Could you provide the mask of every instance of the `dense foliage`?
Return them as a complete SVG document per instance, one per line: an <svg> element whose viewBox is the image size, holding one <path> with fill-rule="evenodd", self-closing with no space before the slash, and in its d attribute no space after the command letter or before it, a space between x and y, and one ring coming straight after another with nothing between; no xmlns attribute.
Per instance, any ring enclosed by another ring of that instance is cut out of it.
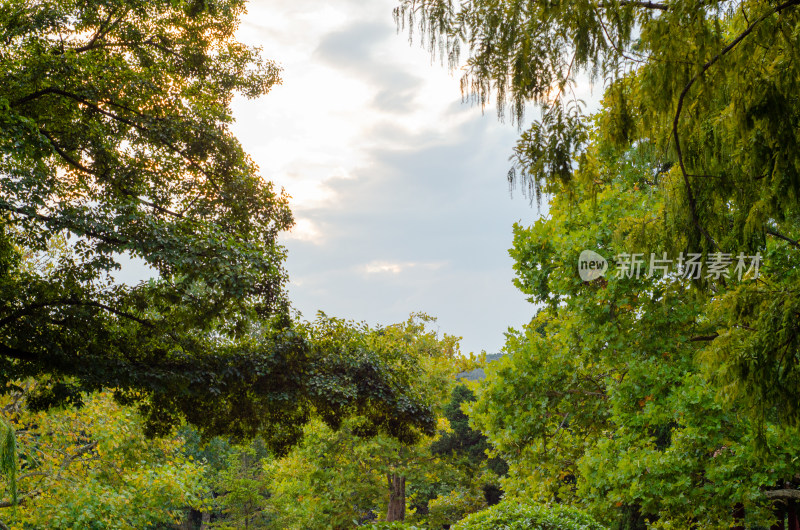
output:
<svg viewBox="0 0 800 530"><path fill-rule="evenodd" d="M468 54L462 85L464 95L485 103L494 92L501 112L510 103L515 120L523 120L527 104L538 105L542 114L519 138L510 179L521 183L538 199L543 192L571 197L582 184L588 193L599 193L614 182L591 169L595 126L606 142L622 149L632 148L641 161L633 195L642 202L657 194L665 205L650 227L667 235L661 247L629 248L629 252L667 251L675 259L680 252L734 256L765 253L769 241L779 250L770 280L729 289L724 279L702 277L694 286L709 292L724 291L726 309L718 312L719 338L708 348L706 358L720 385L762 417L775 412L794 424L800 417L800 365L795 357L800 343L799 295L791 274L800 228L797 196L800 189L800 105L796 88L800 75L798 55L800 2L714 1L677 0L663 3L622 1L543 2L482 0L458 3L447 0L403 0L395 13L399 23L417 30L434 51L443 51L455 68L460 53ZM583 74L602 79L606 88L600 121L585 115L573 89ZM595 181L577 183L578 174Z"/></svg>
<svg viewBox="0 0 800 530"><path fill-rule="evenodd" d="M98 0L87 2L10 0L0 7L0 392L20 391L16 382L34 376L38 381L26 404L35 409L80 402L83 392L111 388L120 403L136 404L145 417L148 434L165 434L184 417L210 435L252 436L260 432L275 449L283 450L294 441L313 412L333 425L350 412L362 412L375 428L407 440L434 427L432 412L404 391L402 368L346 338L331 340L327 331L292 323L285 293L284 249L276 242L278 234L293 224L285 195L263 179L228 128L232 120L230 101L236 92L252 98L264 94L279 81L279 68L233 38L244 1ZM157 278L133 285L116 282L113 275L126 255L149 266Z"/></svg>
<svg viewBox="0 0 800 530"><path fill-rule="evenodd" d="M31 412L25 409L21 392L3 398L1 403L17 433L19 472L17 476L18 506L11 495L0 497L0 519L15 528L37 528L70 529L74 528L131 529L179 522L188 507L200 507L209 493L205 480L205 464L188 457L183 452L184 440L176 436L149 441L144 435L142 418L134 411L116 404L109 394L88 395L82 408L69 407L59 411Z"/></svg>
<svg viewBox="0 0 800 530"><path fill-rule="evenodd" d="M633 189L639 183L636 153L627 152L621 158L612 150L598 150L595 168L608 183L601 191L588 193L576 185L572 197L557 196L550 203L550 217L527 228L517 227L513 255L517 261L518 285L537 302L547 304L529 326L509 337L506 348L511 355L488 367L490 376L472 416L512 468L505 489L528 498L590 503L594 510L613 520L630 516L656 526L680 528L699 523L704 528L726 528L734 522L735 506L743 505L749 521L767 524L772 518L772 498L763 492L793 482L798 472L796 429L772 417L756 422L744 407L718 399L719 389L705 377L701 360L709 338L720 329L714 314L729 301L691 286L691 280L656 276L635 278L617 277L618 268L613 266L606 277L583 283L576 275L578 256L587 247L609 256L624 252L658 250L670 244L663 232L647 228L665 207L655 193L649 200L640 200ZM730 289L746 289L756 280L729 278ZM770 243L766 256L781 251L778 243ZM762 435L767 450L757 440ZM773 265L768 256L764 267Z"/></svg>
<svg viewBox="0 0 800 530"><path fill-rule="evenodd" d="M324 425L312 423L307 426L301 443L285 457L267 464L270 498L265 504L268 510L276 514L269 528L346 528L378 520L392 522L408 518L420 523L432 519L453 522L464 516L462 510L474 511L485 505L479 487L471 488L472 478L455 460L430 451L437 437L425 437L414 443L405 443L378 433L365 439L363 435L364 422L355 416L334 431ZM449 336L440 337L431 329L432 319L424 315L413 315L408 321L381 329L369 335L369 340L402 349L403 361L419 366L418 378L409 382L412 389L424 393L426 400L440 415L454 385L454 374L469 366L469 359L461 358L456 338ZM428 502L442 493L448 493L459 488L476 489L469 506L458 505L456 514L428 507ZM439 415L440 430L449 428L446 419Z"/></svg>
<svg viewBox="0 0 800 530"><path fill-rule="evenodd" d="M140 528L150 526L241 528L372 528L598 530L763 528L797 522L796 500L800 500L800 208L800 0L682 0L656 1L400 0L395 19L456 69L464 57L463 96L485 106L492 96L521 128L534 109L539 111L514 149L509 181L548 209L532 226L514 226L515 285L540 309L529 325L508 332L504 358L486 366L487 380L458 384L454 376L476 364L459 353L457 338L431 331L432 318L416 314L402 324L373 328L320 314L312 323L291 316L278 234L292 225L286 197L263 179L229 130L232 95L260 96L280 81L277 67L234 39L243 1L11 0L0 5L0 303L0 528ZM155 278L131 286L114 280L123 255L140 260L153 269ZM603 84L601 109L589 116L574 91L588 77ZM586 254L608 265L588 269Z"/></svg>
<svg viewBox="0 0 800 530"><path fill-rule="evenodd" d="M500 528L510 530L604 530L604 528L589 516L573 508L562 506L531 505L514 501L506 501L478 513L469 516L454 526L453 530L495 530Z"/></svg>
<svg viewBox="0 0 800 530"><path fill-rule="evenodd" d="M506 356L491 372L470 415L511 467L503 488L513 496L582 505L621 528L728 528L733 525L770 526L776 518L795 517L793 499L798 498L797 427L800 417L800 294L798 290L800 158L800 101L795 87L800 79L800 1L567 2L404 0L396 11L398 22L421 35L434 52L442 51L454 68L460 54L466 55L463 94L485 104L495 94L500 112L508 105L521 126L530 105L542 111L518 141L509 178L538 200L547 199L548 215L530 227L516 226L513 250L518 287L542 310L532 323L509 336ZM586 75L604 81L602 111L587 116L573 89ZM584 250L594 251L612 263L604 275L580 278L579 261Z"/></svg>

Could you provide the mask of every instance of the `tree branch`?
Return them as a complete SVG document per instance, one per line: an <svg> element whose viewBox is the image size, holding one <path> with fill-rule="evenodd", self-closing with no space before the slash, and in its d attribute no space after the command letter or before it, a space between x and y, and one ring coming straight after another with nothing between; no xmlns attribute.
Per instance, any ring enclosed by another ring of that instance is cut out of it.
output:
<svg viewBox="0 0 800 530"><path fill-rule="evenodd" d="M792 489L781 489L779 490L771 490L763 492L768 499L777 500L800 500L800 490Z"/></svg>
<svg viewBox="0 0 800 530"><path fill-rule="evenodd" d="M680 117L685 99L694 83L712 66L735 47L750 34L757 25L772 15L792 6L800 4L800 0L790 0L777 6L754 21L741 33L715 56L703 65L700 71L691 78L680 94L672 128L679 164L687 192L693 223L713 246L715 248L719 248L715 241L700 223L697 214L696 202L685 166L682 154L678 129Z"/></svg>
<svg viewBox="0 0 800 530"><path fill-rule="evenodd" d="M34 362L39 360L41 358L39 356L33 353L15 348L10 347L0 342L0 356L7 357L23 361Z"/></svg>
<svg viewBox="0 0 800 530"><path fill-rule="evenodd" d="M81 53L95 48L95 44L101 39L105 37L115 26L125 18L130 11L129 7L112 23L109 24L114 13L110 13L106 19L100 26L97 31L88 44L73 50L77 53Z"/></svg>
<svg viewBox="0 0 800 530"><path fill-rule="evenodd" d="M78 448L76 452L70 455L66 455L54 477L57 481L61 477L62 473L76 460L93 449L98 445L98 442L92 442ZM37 496L42 493L42 490L33 490L19 497L16 503L9 501L0 501L0 508L6 508L21 504L27 499ZM29 477L35 475L47 475L44 473L32 473L24 476ZM2 530L2 526L0 526L0 530Z"/></svg>
<svg viewBox="0 0 800 530"><path fill-rule="evenodd" d="M88 174L97 176L98 172L85 166L69 155L60 147L50 133L47 132L43 127L38 130L49 142L56 153L72 167ZM138 202L152 208L154 210L177 218L181 218L185 217L182 213L174 212L168 209L141 198L130 191L117 185L112 180L111 184L121 192L127 196L132 198Z"/></svg>
<svg viewBox="0 0 800 530"><path fill-rule="evenodd" d="M58 219L51 216L44 215L37 212L31 212L23 208L16 207L0 200L0 210L10 211L30 218L34 218L47 223L57 223L62 228L67 228L76 233L89 236L109 244L121 246L125 246L129 244L130 240L119 237L115 237L108 235L83 227L77 226L73 224L69 224L64 220Z"/></svg>
<svg viewBox="0 0 800 530"><path fill-rule="evenodd" d="M768 229L764 232L775 237L783 240L789 243L796 248L800 248L800 242L792 239L776 231L770 230L772 229Z"/></svg>
<svg viewBox="0 0 800 530"><path fill-rule="evenodd" d="M550 397L561 397L568 394L590 396L594 396L599 397L603 399L608 399L608 396L604 393L578 389L568 389L563 391L550 391L545 393L545 396Z"/></svg>
<svg viewBox="0 0 800 530"><path fill-rule="evenodd" d="M719 335L719 334L715 332L715 333L708 335L706 335L696 336L689 339L689 342L693 342L712 341L716 339Z"/></svg>
<svg viewBox="0 0 800 530"><path fill-rule="evenodd" d="M96 175L96 172L88 168L70 156L62 149L60 147L50 133L47 132L44 128L40 127L39 131L49 142L55 152L72 167L88 174Z"/></svg>
<svg viewBox="0 0 800 530"><path fill-rule="evenodd" d="M101 114L113 120L117 121L144 133L151 133L150 129L136 122L114 113L99 107L97 103L92 102L76 94L54 87L48 87L48 88L36 91L15 101L10 104L12 108L31 101L48 94L59 95L73 100L83 104ZM198 170L207 180L218 193L222 194L222 190L208 171L201 165L179 147L161 137L160 142L171 150L179 155L187 162L189 166ZM114 105L114 103L108 103L107 104Z"/></svg>
<svg viewBox="0 0 800 530"><path fill-rule="evenodd" d="M153 323L135 316L127 312L120 310L99 302L79 300L74 298L70 299L63 299L34 304L5 318L0 321L0 328L23 316L31 314L37 309L56 306L83 306L99 308L118 316L132 320L151 329L155 327Z"/></svg>
<svg viewBox="0 0 800 530"><path fill-rule="evenodd" d="M61 476L64 471L68 468L70 464L79 458L83 455L97 447L98 443L96 441L84 445L78 448L76 452L66 457L60 466L58 471L55 476L55 479L58 480Z"/></svg>
<svg viewBox="0 0 800 530"><path fill-rule="evenodd" d="M624 0L620 0L615 3L602 3L598 4L598 8L611 9L621 6L628 6L665 11L670 10L668 6L664 4L647 1Z"/></svg>
<svg viewBox="0 0 800 530"><path fill-rule="evenodd" d="M40 490L36 490L28 493L19 497L16 503L14 503L11 501L0 501L0 508L7 508L15 506L18 506L22 504L29 498L39 495L41 492Z"/></svg>

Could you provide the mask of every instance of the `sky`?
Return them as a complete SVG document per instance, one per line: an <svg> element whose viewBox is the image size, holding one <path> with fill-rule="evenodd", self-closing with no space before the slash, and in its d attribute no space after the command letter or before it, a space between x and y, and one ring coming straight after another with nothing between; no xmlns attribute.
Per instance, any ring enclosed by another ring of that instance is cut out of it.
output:
<svg viewBox="0 0 800 530"><path fill-rule="evenodd" d="M462 336L462 352L500 351L508 326L519 327L530 320L536 310L513 285L512 261L508 255L514 221L529 225L542 213L518 192L511 196L505 177L518 132L511 124L498 122L494 107L483 110L461 101L458 71L453 75L415 42L410 46L407 33L398 34L391 13L397 0L315 0L269 1L251 0L237 36L242 42L263 47L263 56L276 61L283 69L283 83L258 100L234 99L235 133L260 168L262 175L289 193L297 225L281 239L288 251L289 295L295 308L311 320L318 310L337 317L385 325L405 320L414 311L437 317L439 332Z"/></svg>

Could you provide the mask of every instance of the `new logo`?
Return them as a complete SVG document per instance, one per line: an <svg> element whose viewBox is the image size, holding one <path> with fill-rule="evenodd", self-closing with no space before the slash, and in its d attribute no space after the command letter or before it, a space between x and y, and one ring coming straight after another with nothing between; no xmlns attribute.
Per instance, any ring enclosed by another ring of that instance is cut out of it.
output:
<svg viewBox="0 0 800 530"><path fill-rule="evenodd" d="M580 253L578 264L578 270L580 278L586 282L590 282L605 275L605 274L608 269L608 264L605 258L593 251L589 250L585 250Z"/></svg>

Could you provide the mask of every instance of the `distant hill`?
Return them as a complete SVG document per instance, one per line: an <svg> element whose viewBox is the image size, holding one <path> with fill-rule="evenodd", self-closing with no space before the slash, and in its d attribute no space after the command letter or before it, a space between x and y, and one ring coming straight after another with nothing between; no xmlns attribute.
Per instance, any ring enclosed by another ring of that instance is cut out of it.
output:
<svg viewBox="0 0 800 530"><path fill-rule="evenodd" d="M464 372L457 374L456 379L459 380L467 380L471 381L480 380L485 378L485 372L483 368L478 368L471 371ZM503 357L506 354L502 353L496 353L492 354L486 354L486 362L488 363L496 361Z"/></svg>

